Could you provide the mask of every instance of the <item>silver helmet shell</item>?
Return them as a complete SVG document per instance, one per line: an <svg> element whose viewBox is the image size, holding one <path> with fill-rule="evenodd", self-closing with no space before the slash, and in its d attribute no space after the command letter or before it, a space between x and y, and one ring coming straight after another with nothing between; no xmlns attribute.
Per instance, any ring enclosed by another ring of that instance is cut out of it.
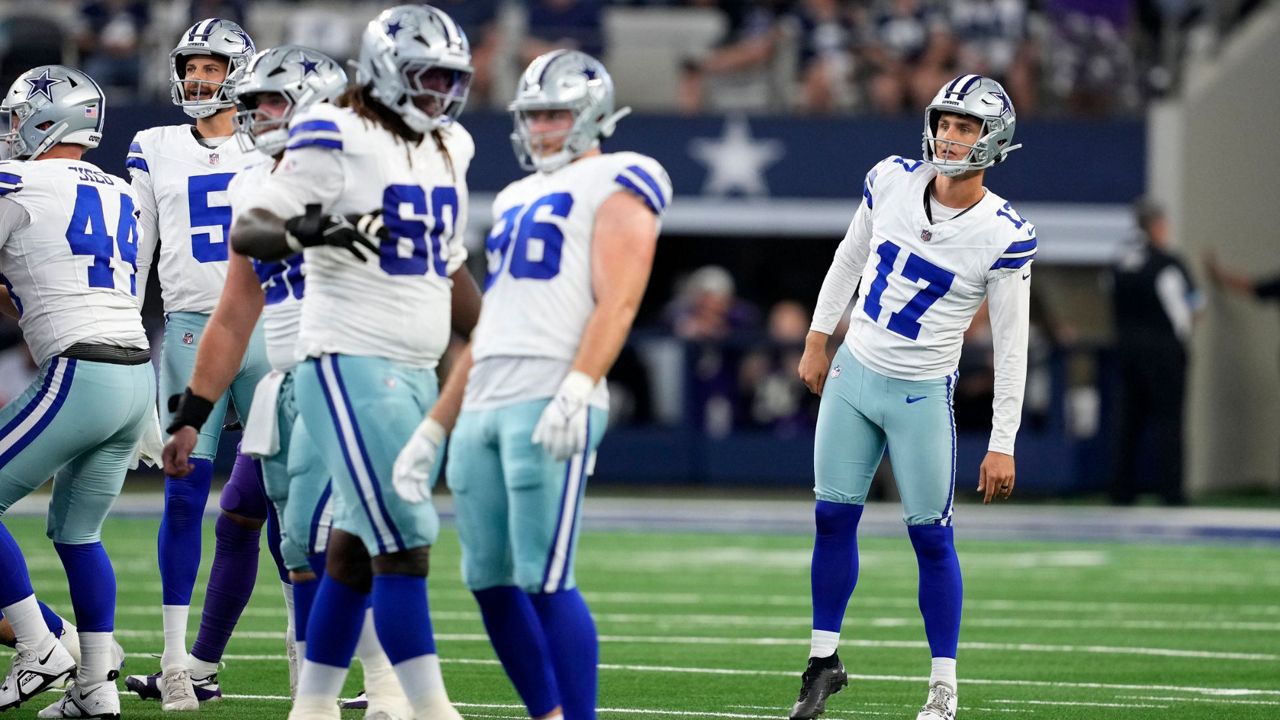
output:
<svg viewBox="0 0 1280 720"><path fill-rule="evenodd" d="M519 82L515 99L507 108L513 115L514 131L511 137L517 159L524 169L553 172L598 146L601 139L610 137L616 129L617 122L631 112L629 107L615 111L615 95L613 81L603 64L588 54L572 50L554 50L535 59L524 72ZM564 135L561 150L548 154L539 153L533 144L548 138L538 138L530 131L527 114L539 110L567 110L573 114L573 125Z"/></svg>
<svg viewBox="0 0 1280 720"><path fill-rule="evenodd" d="M100 143L105 115L105 95L92 78L82 71L59 65L47 65L34 68L21 75L10 87L0 102L0 159L29 159L37 157L56 144L69 143L94 148Z"/></svg>
<svg viewBox="0 0 1280 720"><path fill-rule="evenodd" d="M265 154L273 156L284 150L288 139L288 125L294 115L316 103L335 100L347 86L347 75L340 65L331 58L315 50L297 45L285 45L261 51L253 56L235 85L234 97L237 110L234 121L238 141L245 152L255 148ZM264 93L277 93L285 98L288 106L282 116L275 118L262 118L258 112L259 96Z"/></svg>
<svg viewBox="0 0 1280 720"><path fill-rule="evenodd" d="M447 126L456 120L465 105L473 73L469 43L464 32L445 12L427 5L400 5L385 10L366 25L356 66L356 84L367 88L377 101L396 114L415 132L424 133ZM434 98L433 111L425 110L414 101L418 98ZM440 81L443 72L442 90L431 86Z"/></svg>
<svg viewBox="0 0 1280 720"><path fill-rule="evenodd" d="M198 119L208 117L221 110L233 107L233 88L255 50L253 40L239 25L229 20L210 18L198 22L186 31L170 54L171 96L173 103L181 107L188 116ZM198 81L201 94L208 94L206 99L187 100L184 86L189 83L185 79L186 59L193 56L212 56L224 58L228 64L226 75L222 82Z"/></svg>
<svg viewBox="0 0 1280 720"><path fill-rule="evenodd" d="M926 108L923 138L923 159L933 165L942 176L954 176L986 168L1004 161L1009 153L1022 146L1013 144L1016 118L1012 103L1002 85L993 79L977 75L962 75L945 84ZM952 113L974 117L982 122L978 140L972 145L954 142L958 146L969 150L962 160L948 160L937 157L935 150L938 119L942 113Z"/></svg>

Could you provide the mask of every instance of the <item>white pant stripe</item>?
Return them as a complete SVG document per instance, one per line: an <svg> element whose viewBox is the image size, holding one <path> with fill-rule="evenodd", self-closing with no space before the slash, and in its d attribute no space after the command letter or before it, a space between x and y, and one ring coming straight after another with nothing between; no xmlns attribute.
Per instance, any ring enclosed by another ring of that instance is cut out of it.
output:
<svg viewBox="0 0 1280 720"><path fill-rule="evenodd" d="M555 540L552 560L548 569L543 589L544 593L551 593L557 590L566 571L569 552L585 465L586 451L573 456L570 460L557 536Z"/></svg>

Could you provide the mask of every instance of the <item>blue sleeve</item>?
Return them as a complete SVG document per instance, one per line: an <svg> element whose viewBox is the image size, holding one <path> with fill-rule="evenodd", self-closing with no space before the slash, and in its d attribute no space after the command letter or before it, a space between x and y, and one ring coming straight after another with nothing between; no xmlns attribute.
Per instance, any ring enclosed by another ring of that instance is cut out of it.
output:
<svg viewBox="0 0 1280 720"><path fill-rule="evenodd" d="M332 120L303 118L289 128L287 150L295 150L300 148L309 147L342 151L343 147L342 136L338 125Z"/></svg>

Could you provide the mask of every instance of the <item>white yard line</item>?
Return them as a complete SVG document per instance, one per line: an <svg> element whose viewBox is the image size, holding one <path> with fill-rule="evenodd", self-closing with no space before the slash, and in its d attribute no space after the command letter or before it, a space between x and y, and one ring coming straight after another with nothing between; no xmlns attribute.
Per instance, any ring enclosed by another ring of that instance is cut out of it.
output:
<svg viewBox="0 0 1280 720"><path fill-rule="evenodd" d="M1037 705L1094 707L1123 708L1145 708L1168 709L1170 705L1164 704L1110 703L1100 702L1049 700L1027 700L995 699L990 701L994 703Z"/></svg>

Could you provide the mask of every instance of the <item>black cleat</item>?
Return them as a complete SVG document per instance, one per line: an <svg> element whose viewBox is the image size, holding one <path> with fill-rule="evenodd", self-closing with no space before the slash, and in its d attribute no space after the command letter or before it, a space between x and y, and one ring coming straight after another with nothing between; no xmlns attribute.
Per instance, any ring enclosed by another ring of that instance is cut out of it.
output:
<svg viewBox="0 0 1280 720"><path fill-rule="evenodd" d="M828 658L811 657L807 667L802 676L802 686L797 700L791 711L790 720L812 720L824 712L828 697L838 692L848 684L848 676L837 655L834 654Z"/></svg>

